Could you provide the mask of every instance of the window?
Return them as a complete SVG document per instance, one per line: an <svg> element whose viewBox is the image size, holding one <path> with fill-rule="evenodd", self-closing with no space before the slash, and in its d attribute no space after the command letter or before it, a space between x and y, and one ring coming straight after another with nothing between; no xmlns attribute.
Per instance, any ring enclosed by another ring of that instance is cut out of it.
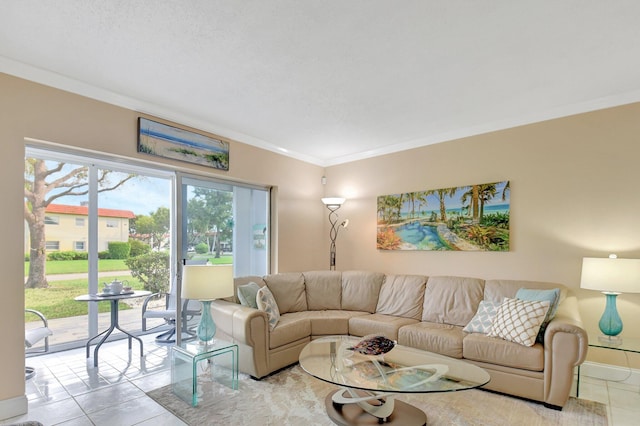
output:
<svg viewBox="0 0 640 426"><path fill-rule="evenodd" d="M85 225L85 218L75 218L75 225L80 227L84 227Z"/></svg>
<svg viewBox="0 0 640 426"><path fill-rule="evenodd" d="M119 222L120 221L114 220L107 220L106 225L107 228L118 228Z"/></svg>
<svg viewBox="0 0 640 426"><path fill-rule="evenodd" d="M59 249L60 244L59 241L46 241L45 246L47 251L58 251Z"/></svg>
<svg viewBox="0 0 640 426"><path fill-rule="evenodd" d="M45 224L52 225L59 225L59 220L61 219L57 216L51 216L47 215L46 217L45 215Z"/></svg>
<svg viewBox="0 0 640 426"><path fill-rule="evenodd" d="M78 241L74 242L74 251L85 251L85 242L83 241Z"/></svg>
<svg viewBox="0 0 640 426"><path fill-rule="evenodd" d="M184 176L181 180L182 186L182 219L182 258L191 259L207 258L211 263L234 263L234 276L263 275L269 274L269 242L268 237L270 202L270 188L254 186L225 181Z"/></svg>

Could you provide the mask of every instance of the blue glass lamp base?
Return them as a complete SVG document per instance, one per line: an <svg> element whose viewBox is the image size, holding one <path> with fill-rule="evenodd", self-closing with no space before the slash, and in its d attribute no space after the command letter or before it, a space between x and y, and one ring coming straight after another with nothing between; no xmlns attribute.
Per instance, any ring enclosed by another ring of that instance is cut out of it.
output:
<svg viewBox="0 0 640 426"><path fill-rule="evenodd" d="M202 310L200 322L197 329L197 335L202 344L210 342L213 338L216 332L216 326L210 312L211 301L205 300L206 301L201 301L202 305Z"/></svg>
<svg viewBox="0 0 640 426"><path fill-rule="evenodd" d="M599 322L599 327L602 333L606 336L616 336L621 333L623 326L622 321L618 313L616 305L616 299L619 293L607 292L603 292L606 297L606 303L605 310Z"/></svg>

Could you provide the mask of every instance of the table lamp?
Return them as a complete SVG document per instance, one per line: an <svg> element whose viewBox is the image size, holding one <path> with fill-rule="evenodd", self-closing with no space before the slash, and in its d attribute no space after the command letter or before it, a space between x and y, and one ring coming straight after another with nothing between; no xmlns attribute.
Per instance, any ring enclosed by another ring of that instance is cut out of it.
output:
<svg viewBox="0 0 640 426"><path fill-rule="evenodd" d="M619 259L613 254L606 258L583 258L580 288L601 291L606 297L606 303L605 310L599 322L599 328L608 341L622 341L618 336L624 327L617 310L616 303L617 296L622 293L640 293L640 259Z"/></svg>
<svg viewBox="0 0 640 426"><path fill-rule="evenodd" d="M234 294L233 265L184 265L182 271L182 284L181 297L184 299L192 299L201 301L202 305L202 310L200 322L197 329L197 335L201 343L205 344L213 339L216 331L215 323L211 315L210 307L212 300L231 296Z"/></svg>

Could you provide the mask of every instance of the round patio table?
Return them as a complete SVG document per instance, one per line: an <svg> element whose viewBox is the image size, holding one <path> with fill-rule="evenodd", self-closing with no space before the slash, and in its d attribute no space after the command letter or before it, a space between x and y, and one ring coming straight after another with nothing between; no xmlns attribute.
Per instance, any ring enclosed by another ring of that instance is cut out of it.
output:
<svg viewBox="0 0 640 426"><path fill-rule="evenodd" d="M141 339L120 327L118 320L118 302L121 300L152 295L150 291L133 291L117 294L107 294L103 293L97 294L87 294L76 297L74 300L82 302L93 302L110 301L110 327L88 340L86 344L86 354L87 360L90 356L90 350L91 342L98 338L102 337L94 349L94 366L98 367L98 353L99 349L116 328L117 329L128 336L128 350L132 351L132 339L136 339L140 345L140 356L143 357L143 343Z"/></svg>

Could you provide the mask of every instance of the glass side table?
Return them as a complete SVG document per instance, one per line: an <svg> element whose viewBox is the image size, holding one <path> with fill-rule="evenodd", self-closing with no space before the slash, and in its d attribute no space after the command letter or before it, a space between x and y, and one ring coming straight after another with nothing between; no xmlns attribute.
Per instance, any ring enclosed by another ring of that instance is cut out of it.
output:
<svg viewBox="0 0 640 426"><path fill-rule="evenodd" d="M231 388L237 390L238 386L238 345L216 339L213 342L205 345L198 342L190 342L184 343L180 346L173 346L171 350L171 380L173 393L193 406L198 404L198 369L204 372L208 366L213 377L214 367L219 366L223 369L231 371ZM201 364L205 361L209 364L205 368Z"/></svg>
<svg viewBox="0 0 640 426"><path fill-rule="evenodd" d="M588 334L588 340L589 338L588 346L591 347L601 348L632 353L640 353L640 339L635 338L623 337L619 340L613 339L607 339L605 336L596 334ZM580 366L578 366L577 374L576 393L576 397L579 397L580 377Z"/></svg>

